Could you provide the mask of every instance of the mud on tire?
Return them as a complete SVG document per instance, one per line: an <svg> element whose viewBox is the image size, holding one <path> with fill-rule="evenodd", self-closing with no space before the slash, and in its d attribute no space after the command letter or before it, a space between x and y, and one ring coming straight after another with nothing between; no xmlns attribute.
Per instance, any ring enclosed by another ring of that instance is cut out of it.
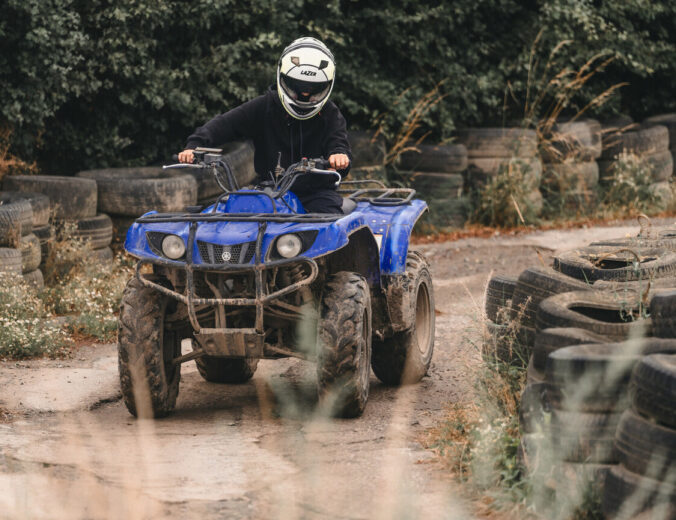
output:
<svg viewBox="0 0 676 520"><path fill-rule="evenodd" d="M121 302L118 335L118 364L122 395L126 406L131 414L142 417L163 417L174 409L179 389L180 373L180 365L173 366L170 360L180 355L181 334L174 330L168 330L165 326L165 317L169 299L155 290L143 286L138 279L133 278L127 285Z"/></svg>
<svg viewBox="0 0 676 520"><path fill-rule="evenodd" d="M318 326L318 347L317 358L318 388L320 401L329 406L333 415L343 417L357 417L363 413L368 398L371 355L371 336L372 332L370 292L366 280L360 275L350 272L338 272L328 277L320 307L320 318Z"/></svg>
<svg viewBox="0 0 676 520"><path fill-rule="evenodd" d="M200 375L207 381L215 383L224 383L237 384L246 382L254 376L259 359L242 359L220 358L204 356L195 360Z"/></svg>
<svg viewBox="0 0 676 520"><path fill-rule="evenodd" d="M377 377L384 383L390 385L409 384L417 382L426 374L431 362L433 352L435 324L434 303L434 297L429 265L423 256L417 252L411 250L407 257L406 273L410 280L411 288L411 303L415 317L412 326L408 329L397 333L383 341L373 341L373 349L372 368Z"/></svg>

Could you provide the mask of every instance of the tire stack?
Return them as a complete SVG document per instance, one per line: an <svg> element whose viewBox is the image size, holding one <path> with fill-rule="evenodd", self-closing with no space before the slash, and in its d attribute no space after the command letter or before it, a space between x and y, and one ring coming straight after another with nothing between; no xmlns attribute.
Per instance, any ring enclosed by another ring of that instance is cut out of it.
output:
<svg viewBox="0 0 676 520"><path fill-rule="evenodd" d="M21 235L18 243L11 240L7 241L5 245L17 245L22 257L21 269L24 280L39 291L44 287L43 275L39 267L42 260L42 246L49 238L43 239L45 229L50 230L49 221L49 210L50 206L48 197L39 193L6 192L0 192L0 215L4 209L10 208L17 203L26 203L30 205L32 215L29 233ZM29 231L29 226L23 226L22 231ZM18 230L15 234L19 235Z"/></svg>
<svg viewBox="0 0 676 520"><path fill-rule="evenodd" d="M676 350L672 349L670 353L666 350L643 357L633 370L630 383L631 407L622 414L615 435L615 449L620 465L612 469L608 476L602 503L602 508L606 518L621 520L636 518L640 513L647 518L676 518ZM658 341L676 343L676 291L670 291L653 297L652 306L655 334L667 338Z"/></svg>
<svg viewBox="0 0 676 520"><path fill-rule="evenodd" d="M185 207L197 204L198 184L195 177L184 172L194 170L163 170L158 167L143 167L139 168L122 168L91 170L79 172L76 177L94 184L98 194L98 211L102 214L111 216L112 233L118 242L124 242L127 230L136 218L149 211L154 210L161 212L183 212ZM102 221L89 223L95 227L104 225Z"/></svg>
<svg viewBox="0 0 676 520"><path fill-rule="evenodd" d="M41 194L49 199L49 210L41 214L40 226L36 227L37 244L43 262L49 251L49 245L54 237L53 225L59 226L66 222L74 222L76 229L80 227L80 222L86 222L96 217L97 194L96 185L93 181L71 177L67 177L43 175L33 176L11 176L6 178L4 182L4 189L26 193L34 192ZM92 256L92 261L106 264L112 261L112 252L106 245L94 250ZM90 238L86 230L82 238ZM45 218L48 214L50 219L45 225Z"/></svg>
<svg viewBox="0 0 676 520"><path fill-rule="evenodd" d="M526 206L518 210L522 213L540 214L543 208L543 198L539 189L542 176L542 163L537 156L537 140L535 131L518 128L470 128L457 131L458 142L466 146L468 155L467 184L470 189L481 190L499 175L508 176L520 189L525 188L527 194L522 201L517 201Z"/></svg>
<svg viewBox="0 0 676 520"><path fill-rule="evenodd" d="M669 131L666 126L653 124L635 127L625 132L617 131L614 127L604 128L603 151L599 163L600 181L602 186L607 186L614 182L615 166L621 153L628 153L635 154L638 158L638 166L648 172L648 178L642 180L646 182L650 192L659 197L660 202L656 204L654 212L659 212L673 206L674 198L671 184L674 168L673 158L669 148Z"/></svg>
<svg viewBox="0 0 676 520"><path fill-rule="evenodd" d="M647 127L650 126L659 125L667 127L669 134L669 147L672 157L672 161L676 166L676 113L668 113L670 114L665 114L653 116L646 119L643 124Z"/></svg>
<svg viewBox="0 0 676 520"><path fill-rule="evenodd" d="M401 154L398 167L407 181L408 185L417 191L417 196L426 201L429 207L431 221L434 226L441 231L450 231L463 227L469 216L471 205L468 198L464 196L464 182L463 173L467 167L467 150L464 145L454 144L440 144L436 145L422 144L409 146L410 149Z"/></svg>
<svg viewBox="0 0 676 520"><path fill-rule="evenodd" d="M386 181L387 178L384 164L386 153L386 147L383 135L375 136L369 132L361 131L348 131L348 138L352 154L352 162L349 174L348 180L373 180Z"/></svg>
<svg viewBox="0 0 676 520"><path fill-rule="evenodd" d="M599 122L589 119L555 124L548 136L540 141L541 155L544 161L542 185L543 194L552 208L582 212L595 206L597 201L597 189L599 181L599 170L596 161L602 154L602 130Z"/></svg>
<svg viewBox="0 0 676 520"><path fill-rule="evenodd" d="M676 273L676 230L668 228L642 230L641 237L616 239L556 255L552 268L530 268L521 273L515 283L506 277L495 276L490 282L485 300L489 329L503 334L512 327L518 331L507 343L522 341L530 355L526 386L521 398L519 415L522 433L519 456L536 486L541 484L560 506L563 500L578 506L591 485L602 499L607 518L633 518L640 512L649 510L662 515L654 518L675 518L676 508L676 348ZM505 354L503 361L514 361ZM498 353L507 352L507 344Z"/></svg>

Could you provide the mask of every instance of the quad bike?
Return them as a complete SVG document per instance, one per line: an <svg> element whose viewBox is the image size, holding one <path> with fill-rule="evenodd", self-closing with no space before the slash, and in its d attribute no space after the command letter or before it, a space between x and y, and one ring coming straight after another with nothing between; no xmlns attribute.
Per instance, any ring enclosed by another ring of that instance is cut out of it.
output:
<svg viewBox="0 0 676 520"><path fill-rule="evenodd" d="M435 318L433 288L428 264L422 255L408 249L412 227L427 208L426 202L414 198L414 189L388 188L375 181L343 181L337 172L328 170L328 161L305 159L285 169L278 167L270 180L252 189L241 189L218 149L196 149L195 164L174 164L164 168L200 168L212 171L224 193L207 207L188 207L185 213L146 213L129 228L124 249L138 259L135 277L127 284L121 304L119 334L119 369L123 399L129 411L137 416L160 417L173 411L178 396L181 364L194 359L203 378L214 383L243 383L253 376L259 360L295 357L316 361L319 398L335 416L352 417L361 415L368 399L370 367L383 383L393 385L417 382L426 374L433 354ZM306 213L292 190L306 190L335 185L344 198L342 214ZM181 342L189 337L193 350L182 353Z"/></svg>

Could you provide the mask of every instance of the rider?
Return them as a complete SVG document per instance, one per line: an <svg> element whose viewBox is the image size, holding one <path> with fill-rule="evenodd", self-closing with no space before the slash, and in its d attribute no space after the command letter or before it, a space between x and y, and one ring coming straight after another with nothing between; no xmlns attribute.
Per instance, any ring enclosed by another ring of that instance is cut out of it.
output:
<svg viewBox="0 0 676 520"><path fill-rule="evenodd" d="M320 40L306 36L296 40L284 49L277 66L277 85L269 88L264 94L212 119L189 136L185 150L178 155L181 162L192 163L194 148L218 146L233 140L252 139L255 147L254 166L260 181L268 179L277 164L281 151L281 166L285 168L305 157L328 157L329 165L344 177L350 171L351 151L347 136L345 119L334 103L328 100L333 87L335 72L334 56ZM293 191L298 196L306 211L324 213L341 213L342 197L333 189L322 189L311 192Z"/></svg>

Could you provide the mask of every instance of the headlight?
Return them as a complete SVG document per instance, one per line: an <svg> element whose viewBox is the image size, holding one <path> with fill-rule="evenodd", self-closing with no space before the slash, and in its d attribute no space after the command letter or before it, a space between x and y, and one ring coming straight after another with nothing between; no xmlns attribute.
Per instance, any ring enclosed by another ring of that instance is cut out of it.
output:
<svg viewBox="0 0 676 520"><path fill-rule="evenodd" d="M302 251L302 240L295 234L287 234L279 237L276 243L277 252L284 258L291 258L297 256Z"/></svg>
<svg viewBox="0 0 676 520"><path fill-rule="evenodd" d="M165 256L172 260L176 260L182 257L185 253L185 245L182 239L178 236L169 234L162 241L162 251Z"/></svg>

